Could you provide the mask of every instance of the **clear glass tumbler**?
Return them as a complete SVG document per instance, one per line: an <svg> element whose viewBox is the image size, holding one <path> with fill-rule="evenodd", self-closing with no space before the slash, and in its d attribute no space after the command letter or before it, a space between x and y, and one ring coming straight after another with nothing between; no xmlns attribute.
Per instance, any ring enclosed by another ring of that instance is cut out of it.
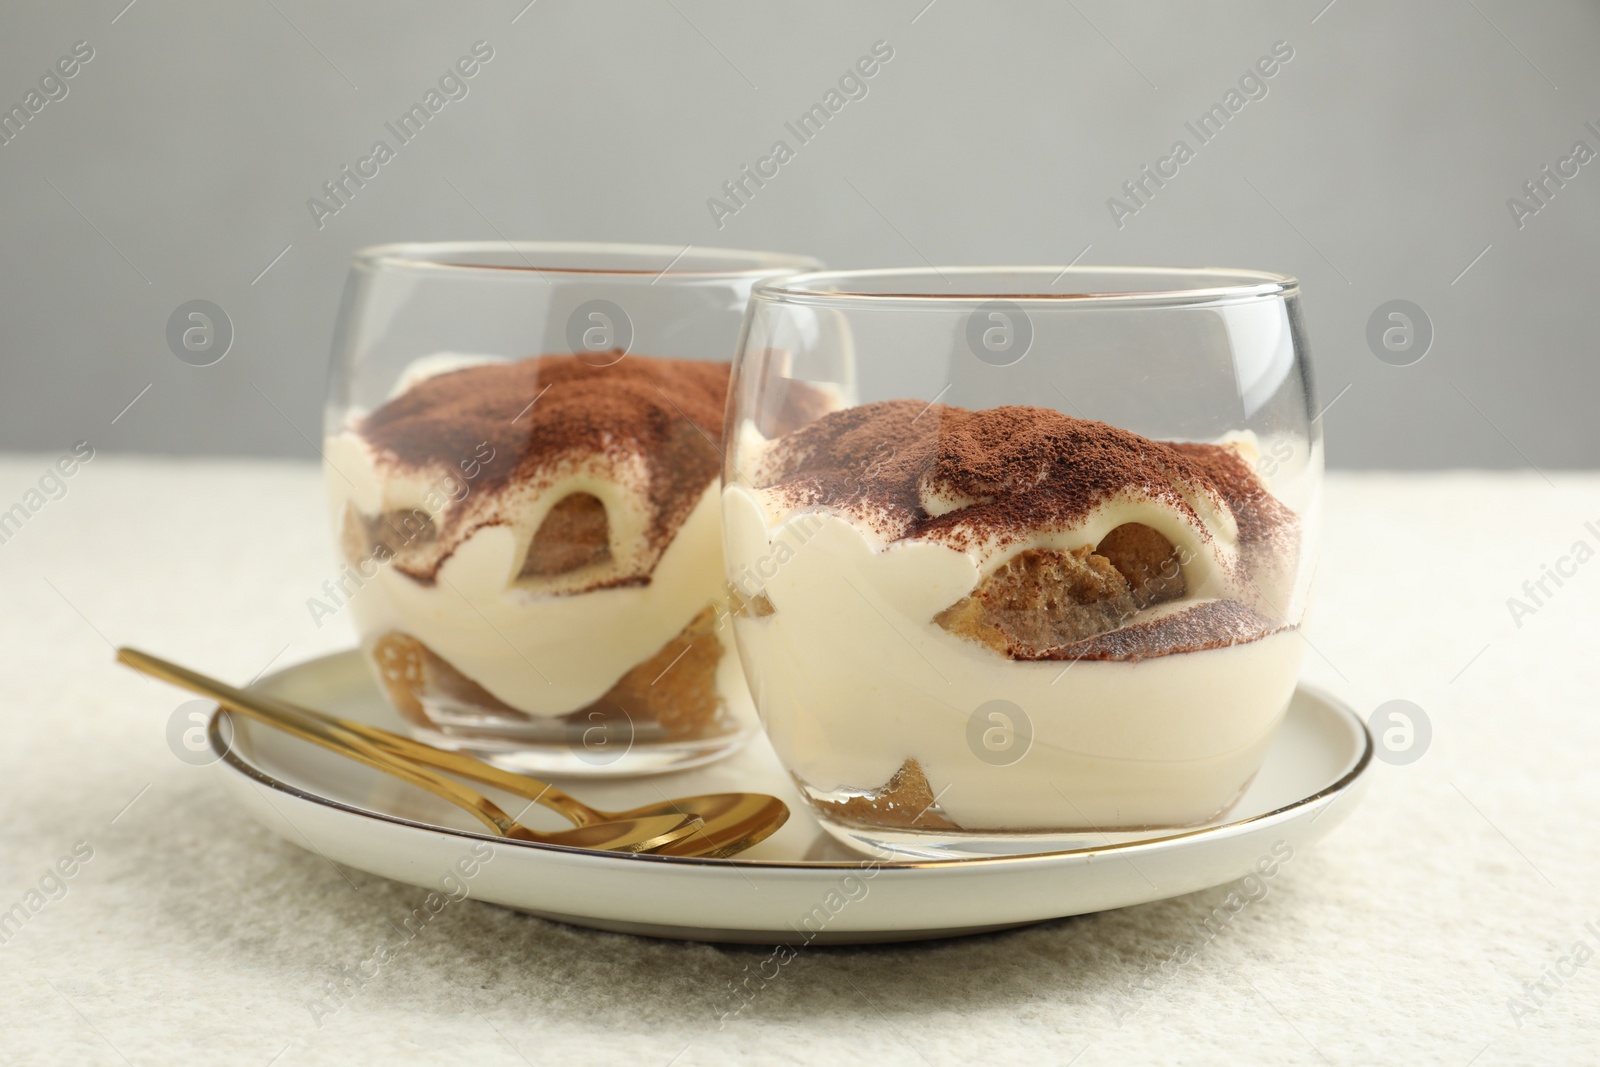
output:
<svg viewBox="0 0 1600 1067"><path fill-rule="evenodd" d="M735 641L767 735L826 829L848 844L918 856L1014 854L1077 846L1117 832L1143 833L1201 825L1225 815L1256 773L1295 688L1303 641L1299 634L1315 563L1322 459L1295 280L1238 270L1031 267L832 272L793 276L757 285L734 372L724 465L723 522Z"/></svg>
<svg viewBox="0 0 1600 1067"><path fill-rule="evenodd" d="M817 265L812 259L766 253L644 246L490 242L381 246L357 254L348 279L334 345L324 448L327 493L343 566L326 609L349 609L378 682L417 736L438 746L471 752L508 768L550 775L634 775L703 763L731 752L754 730L754 717L725 627L717 486L729 365L753 284Z"/></svg>

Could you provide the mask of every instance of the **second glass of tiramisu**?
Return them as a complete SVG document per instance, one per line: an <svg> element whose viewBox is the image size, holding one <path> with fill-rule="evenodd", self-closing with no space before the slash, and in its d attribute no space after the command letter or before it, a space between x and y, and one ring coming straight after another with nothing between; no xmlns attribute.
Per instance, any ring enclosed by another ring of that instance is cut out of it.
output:
<svg viewBox="0 0 1600 1067"><path fill-rule="evenodd" d="M718 481L729 365L751 287L816 263L778 254L649 246L484 242L378 246L355 256L341 310L323 452L332 520L342 559L311 609L318 623L348 610L383 691L420 738L519 770L548 775L622 775L671 770L733 752L755 725L724 620Z"/></svg>
<svg viewBox="0 0 1600 1067"><path fill-rule="evenodd" d="M1113 835L1190 828L1224 816L1257 772L1295 689L1304 642L1299 632L1315 563L1321 458L1295 280L1252 271L1050 267L838 272L795 276L758 285L731 390L723 510L734 634L768 736L825 828L850 845L916 856L986 856L1078 847Z"/></svg>

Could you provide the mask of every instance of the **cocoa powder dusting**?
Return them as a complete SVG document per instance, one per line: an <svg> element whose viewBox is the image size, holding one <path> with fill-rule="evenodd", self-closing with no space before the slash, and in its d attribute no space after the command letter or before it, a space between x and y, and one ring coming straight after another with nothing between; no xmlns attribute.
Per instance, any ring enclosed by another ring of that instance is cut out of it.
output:
<svg viewBox="0 0 1600 1067"><path fill-rule="evenodd" d="M830 507L872 524L885 539L932 539L965 550L979 537L998 536L1000 544L1022 540L1043 529L1069 527L1118 491L1146 495L1200 522L1174 480L1222 498L1224 494L1192 449L1226 449L1202 445L1177 448L1103 423L1072 417L1051 409L1015 405L977 411L911 400L896 400L863 405L830 414L783 438L772 453L766 480L788 508ZM940 516L930 515L922 506L923 488L966 504Z"/></svg>
<svg viewBox="0 0 1600 1067"><path fill-rule="evenodd" d="M529 481L563 461L599 453L620 457L641 456L647 466L652 519L647 534L654 548L665 548L721 468L721 432L730 365L719 362L629 357L605 367L595 367L572 355L543 355L512 362L477 365L427 378L369 414L357 428L383 463L416 468L439 465L452 468L486 442L495 450L473 483L473 492L492 494L508 486Z"/></svg>
<svg viewBox="0 0 1600 1067"><path fill-rule="evenodd" d="M1295 514L1268 492L1242 455L1233 449L1217 445L1178 441L1170 446L1190 460L1205 476L1229 504L1237 521L1241 543L1248 545L1263 544L1296 525Z"/></svg>

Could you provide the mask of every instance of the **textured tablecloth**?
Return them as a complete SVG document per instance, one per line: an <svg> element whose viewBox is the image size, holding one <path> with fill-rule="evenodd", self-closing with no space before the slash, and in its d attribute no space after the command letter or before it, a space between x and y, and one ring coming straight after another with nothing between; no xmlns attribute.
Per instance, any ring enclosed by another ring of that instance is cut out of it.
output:
<svg viewBox="0 0 1600 1067"><path fill-rule="evenodd" d="M307 1005L344 966L357 964L415 902L416 889L331 865L245 820L222 795L212 774L175 759L164 732L181 695L112 665L112 643L135 643L235 681L354 642L342 617L315 628L305 602L334 570L316 469L300 464L131 460L102 455L32 498L55 455L0 459L0 506L40 504L1 546L0 916L20 903L27 922L0 929L0 1062L154 1064L183 1061L276 1064L417 1061L468 1064L625 1062L630 1064L1078 1062L1595 1063L1600 1053L1600 772L1600 668L1600 477L1564 475L1337 476L1329 479L1325 548L1305 674L1368 713L1390 699L1408 699L1426 711L1433 739L1415 763L1376 765L1365 804L1182 967L1161 966L1223 890L994 935L918 945L806 950L731 1023L717 1028L730 985L767 951L655 941L565 927L473 902L447 909L341 1012L318 1020Z"/></svg>

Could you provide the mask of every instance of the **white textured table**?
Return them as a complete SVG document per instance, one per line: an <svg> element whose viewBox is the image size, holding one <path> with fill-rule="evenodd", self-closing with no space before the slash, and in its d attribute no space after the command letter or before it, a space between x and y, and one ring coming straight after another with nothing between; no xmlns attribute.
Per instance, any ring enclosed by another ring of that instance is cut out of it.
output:
<svg viewBox="0 0 1600 1067"><path fill-rule="evenodd" d="M413 1059L442 1063L834 1063L1131 1062L1600 1062L1600 937L1600 648L1600 560L1568 561L1563 585L1517 621L1506 604L1581 541L1600 550L1600 476L1343 476L1330 479L1325 549L1307 675L1367 711L1392 698L1414 700L1432 720L1432 745L1413 765L1377 765L1365 805L1180 970L1158 968L1222 890L998 935L922 945L806 951L726 1030L716 1026L729 986L762 951L643 940L568 928L474 903L448 910L345 1009L318 1025L307 1005L342 967L365 958L418 891L330 865L239 819L205 771L174 759L163 730L181 695L111 665L112 642L136 643L234 680L352 643L342 618L316 629L304 603L333 572L316 471L305 465L131 460L97 456L0 545L4 690L0 769L0 914L21 903L27 922L0 929L0 1062L340 1064ZM0 511L23 501L54 456L0 459ZM45 875L76 848L80 857L69 880Z"/></svg>

